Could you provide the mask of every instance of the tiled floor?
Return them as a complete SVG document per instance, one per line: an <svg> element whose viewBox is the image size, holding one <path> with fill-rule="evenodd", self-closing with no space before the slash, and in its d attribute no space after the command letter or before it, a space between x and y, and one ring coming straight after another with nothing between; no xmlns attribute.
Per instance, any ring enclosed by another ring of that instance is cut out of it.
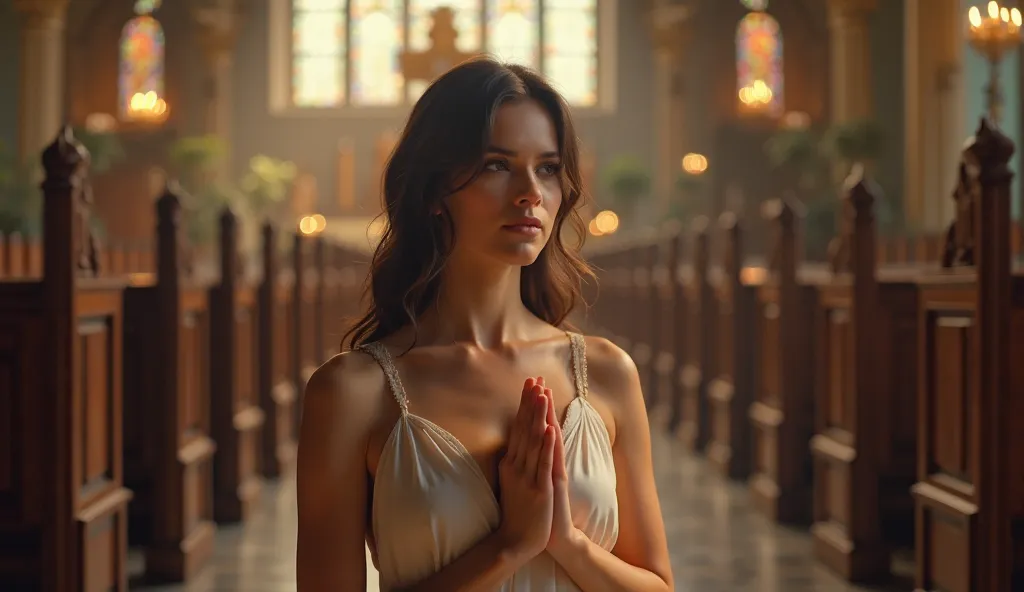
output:
<svg viewBox="0 0 1024 592"><path fill-rule="evenodd" d="M837 579L816 563L811 554L809 538L805 532L774 526L753 513L746 501L746 493L741 486L726 483L709 473L701 461L687 455L664 437L656 437L654 443L657 476L671 549L677 591L686 592L852 592L865 589L848 585ZM219 532L215 561L202 575L186 586L132 586L133 590L155 592L282 592L295 590L294 573L295 509L293 483L287 482L267 490L264 512L244 527L223 528ZM375 583L369 590L377 591Z"/></svg>

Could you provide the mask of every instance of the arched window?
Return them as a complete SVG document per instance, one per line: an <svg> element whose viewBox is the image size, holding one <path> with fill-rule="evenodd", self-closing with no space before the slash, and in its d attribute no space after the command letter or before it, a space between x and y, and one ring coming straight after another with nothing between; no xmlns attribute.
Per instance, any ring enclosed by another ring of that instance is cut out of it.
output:
<svg viewBox="0 0 1024 592"><path fill-rule="evenodd" d="M458 33L455 46L463 53L488 52L503 60L525 64L546 73L574 105L588 107L599 103L598 0L291 0L292 31L290 57L291 106L299 108L402 105L413 103L426 88L426 81L405 81L398 58L403 50L420 52L429 51L433 9L448 7L455 13L454 25Z"/></svg>
<svg viewBox="0 0 1024 592"><path fill-rule="evenodd" d="M765 12L753 12L748 14L740 21L736 35L737 65L737 85L741 109L750 112L759 112L780 115L784 107L783 42L778 22Z"/></svg>
<svg viewBox="0 0 1024 592"><path fill-rule="evenodd" d="M160 24L151 14L160 7L160 0L138 0L135 5L136 16L126 23L121 32L119 56L119 114L123 120L160 120L166 113L166 104L164 100L164 33Z"/></svg>
<svg viewBox="0 0 1024 592"><path fill-rule="evenodd" d="M762 11L767 10L768 0L741 0L741 4L749 10L756 11Z"/></svg>

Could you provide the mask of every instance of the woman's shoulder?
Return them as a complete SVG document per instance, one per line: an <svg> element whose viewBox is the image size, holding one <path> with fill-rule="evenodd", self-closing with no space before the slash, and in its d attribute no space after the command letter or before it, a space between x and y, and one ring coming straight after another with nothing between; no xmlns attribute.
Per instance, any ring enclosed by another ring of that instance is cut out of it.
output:
<svg viewBox="0 0 1024 592"><path fill-rule="evenodd" d="M303 414L310 413L321 415L325 418L344 416L345 422L354 425L373 425L374 419L381 411L383 401L388 389L384 371L373 357L361 350L353 350L334 355L320 366L310 377L306 385L303 406Z"/></svg>
<svg viewBox="0 0 1024 592"><path fill-rule="evenodd" d="M604 336L583 335L586 348L587 374L589 388L610 404L618 405L633 397L642 397L638 370L633 360L627 352Z"/></svg>

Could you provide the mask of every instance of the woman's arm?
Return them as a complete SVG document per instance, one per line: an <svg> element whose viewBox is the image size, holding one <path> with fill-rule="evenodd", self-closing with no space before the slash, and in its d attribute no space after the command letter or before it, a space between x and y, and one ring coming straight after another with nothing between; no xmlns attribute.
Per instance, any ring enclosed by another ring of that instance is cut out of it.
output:
<svg viewBox="0 0 1024 592"><path fill-rule="evenodd" d="M461 592L492 592L511 577L516 571L533 557L517 551L513 545L506 541L503 535L496 531L483 539L468 551L443 568L438 572L414 585L396 589L401 592L429 592L443 590L457 590Z"/></svg>
<svg viewBox="0 0 1024 592"><path fill-rule="evenodd" d="M600 547L578 530L562 544L548 548L549 553L584 592L657 592L674 590L665 530L654 479L649 425L637 370L631 358L619 348L605 339L587 337L589 384L611 408L615 421L615 439L613 453L616 471L619 514L619 535L614 549L610 552Z"/></svg>
<svg viewBox="0 0 1024 592"><path fill-rule="evenodd" d="M367 579L365 541L368 478L366 464L367 441L377 413L377 402L383 399L383 374L369 358L358 353L347 353L332 358L313 374L305 388L298 448L297 475L298 536L297 545L297 591L302 592L365 592ZM374 389L379 395L372 398L370 389Z"/></svg>

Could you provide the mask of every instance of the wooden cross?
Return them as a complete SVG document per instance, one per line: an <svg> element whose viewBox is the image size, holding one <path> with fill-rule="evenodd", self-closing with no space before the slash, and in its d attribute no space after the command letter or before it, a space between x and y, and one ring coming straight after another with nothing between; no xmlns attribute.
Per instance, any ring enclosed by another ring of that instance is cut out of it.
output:
<svg viewBox="0 0 1024 592"><path fill-rule="evenodd" d="M432 81L455 66L477 55L477 53L459 51L456 46L458 32L454 25L454 11L449 7L440 7L431 12L432 24L430 32L431 47L423 52L403 51L400 55L400 64L403 75L407 81L415 80Z"/></svg>

